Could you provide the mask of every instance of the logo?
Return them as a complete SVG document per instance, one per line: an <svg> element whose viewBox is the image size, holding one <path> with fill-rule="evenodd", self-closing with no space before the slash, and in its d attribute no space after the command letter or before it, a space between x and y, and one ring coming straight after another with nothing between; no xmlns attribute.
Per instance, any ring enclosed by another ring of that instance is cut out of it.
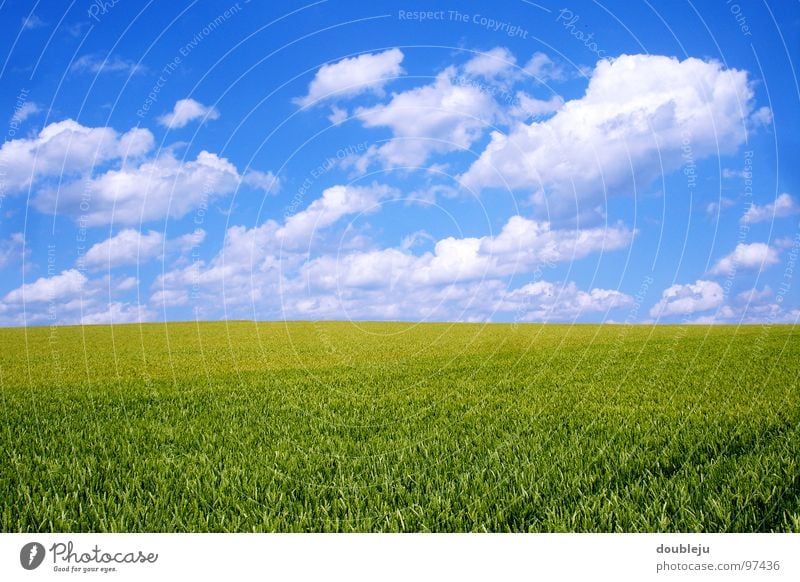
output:
<svg viewBox="0 0 800 582"><path fill-rule="evenodd" d="M45 557L45 549L43 545L37 542L30 542L23 546L20 552L20 562L23 568L27 570L33 570L40 566Z"/></svg>

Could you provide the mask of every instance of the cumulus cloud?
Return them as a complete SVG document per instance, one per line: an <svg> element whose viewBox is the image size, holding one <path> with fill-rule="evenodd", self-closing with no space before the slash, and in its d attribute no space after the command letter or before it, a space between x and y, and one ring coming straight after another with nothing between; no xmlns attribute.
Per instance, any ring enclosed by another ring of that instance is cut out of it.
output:
<svg viewBox="0 0 800 582"><path fill-rule="evenodd" d="M106 224L114 220L128 225L166 217L180 218L196 207L233 192L242 184L272 194L280 188L280 181L273 173L251 170L242 175L230 161L208 151L201 151L194 160L177 160L172 148L164 148L157 157L148 157L154 143L154 135L146 129L135 128L121 135L110 127L94 128L86 127L70 119L48 125L34 137L7 141L0 149L0 160L7 169L5 183L10 193L20 192L35 184L37 189L31 203L37 210L47 213L64 213L73 217L82 216L87 226Z"/></svg>
<svg viewBox="0 0 800 582"><path fill-rule="evenodd" d="M800 207L790 194L783 193L776 198L774 202L761 206L756 204L752 204L741 218L740 222L744 224L751 224L791 216L800 213Z"/></svg>
<svg viewBox="0 0 800 582"><path fill-rule="evenodd" d="M247 185L262 191L268 194L275 194L280 190L281 184L280 178L270 171L265 172L254 170L248 170L243 177L242 182Z"/></svg>
<svg viewBox="0 0 800 582"><path fill-rule="evenodd" d="M284 225L277 231L277 237L289 247L295 247L303 244L308 245L315 230L324 228L334 223L345 215L362 212L366 213L377 210L379 201L391 195L396 194L395 190L384 185L374 184L366 187L337 185L326 189L320 198L311 203L306 209L287 218Z"/></svg>
<svg viewBox="0 0 800 582"><path fill-rule="evenodd" d="M157 118L158 123L170 129L175 129L184 127L191 122L199 119L206 120L214 120L219 118L219 112L214 106L206 106L191 98L178 100L175 104L172 111Z"/></svg>
<svg viewBox="0 0 800 582"><path fill-rule="evenodd" d="M692 284L675 284L663 291L661 299L650 310L651 317L657 318L672 315L687 315L719 307L724 303L724 291L717 282L705 280L698 280Z"/></svg>
<svg viewBox="0 0 800 582"><path fill-rule="evenodd" d="M27 283L8 293L3 299L3 304L40 303L54 301L61 299L74 297L83 290L88 280L86 276L74 268L51 277L42 277L31 283Z"/></svg>
<svg viewBox="0 0 800 582"><path fill-rule="evenodd" d="M488 187L506 187L531 191L536 202L568 207L574 210L575 200L597 197L602 192L633 192L634 184L647 184L657 175L677 169L682 163L682 148L690 147L695 161L712 154L733 152L745 139L745 118L752 110L752 93L746 72L724 68L719 62L690 58L680 61L674 58L646 55L623 55L616 59L600 61L595 68L584 97L567 102L553 117L543 121L515 125L508 135L495 131L482 154L461 177L463 185L477 190Z"/></svg>
<svg viewBox="0 0 800 582"><path fill-rule="evenodd" d="M104 324L140 323L156 320L156 314L144 305L116 301L112 301L101 308L95 308L82 315L79 322L84 325Z"/></svg>
<svg viewBox="0 0 800 582"><path fill-rule="evenodd" d="M513 73L516 69L516 58L506 47L496 47L488 51L478 54L465 63L463 67L464 73L471 76L484 78L490 80Z"/></svg>
<svg viewBox="0 0 800 582"><path fill-rule="evenodd" d="M351 253L340 257L328 255L313 259L301 268L302 277L312 287L326 289L349 287L370 287L390 284L416 287L422 285L440 285L483 278L495 278L528 272L537 266L581 259L595 252L615 250L629 246L634 233L622 226L582 230L552 229L549 223L533 221L520 216L513 216L497 236L458 238L450 237L437 241L432 251L419 255L414 255L400 249L389 248L380 250Z"/></svg>
<svg viewBox="0 0 800 582"><path fill-rule="evenodd" d="M57 188L53 187L42 189L33 201L35 208L46 213L65 213L72 216L81 216L87 225L94 226L111 223L136 224L166 217L181 218L194 209L235 191L243 181L236 167L228 160L208 151L201 151L195 160L179 161L170 150L165 150L160 156L137 164L130 164L85 180L73 182Z"/></svg>
<svg viewBox="0 0 800 582"><path fill-rule="evenodd" d="M449 69L438 74L434 83L393 95L389 103L367 108L358 108L355 114L367 128L385 127L391 130L394 139L377 148L372 147L365 157L369 160L377 160L386 167L415 166L424 163L430 155L468 148L482 135L487 124L497 114L497 106L490 94L472 85L454 83L454 69Z"/></svg>
<svg viewBox="0 0 800 582"><path fill-rule="evenodd" d="M26 283L6 294L0 301L0 323L8 325L107 323L124 323L155 320L156 314L145 306L121 301L118 296L133 289L137 283L136 278L128 277L119 281L106 277L91 279L76 269L68 269L56 275L38 278L34 282Z"/></svg>
<svg viewBox="0 0 800 582"><path fill-rule="evenodd" d="M395 48L379 53L363 54L355 57L343 59L335 63L323 65L317 72L310 84L306 95L293 101L298 105L304 107L326 100L350 97L366 92L376 92L380 93L387 82L403 73L401 65L404 55L399 49Z"/></svg>
<svg viewBox="0 0 800 582"><path fill-rule="evenodd" d="M200 152L195 160L186 162L178 161L170 150L160 156L137 165L124 166L117 170L111 170L93 178L56 188L44 189L33 201L35 207L44 213L65 213L75 216L82 215L87 225L93 226L110 223L135 224L164 217L180 218L191 210L220 196L231 193L239 186L240 179L237 169L227 160L207 151ZM81 209L82 202L86 197L89 202Z"/></svg>
<svg viewBox="0 0 800 582"><path fill-rule="evenodd" d="M777 250L764 243L738 244L733 252L720 259L712 268L709 273L713 275L732 275L736 273L738 269L762 269L775 264L779 262L779 255Z"/></svg>
<svg viewBox="0 0 800 582"><path fill-rule="evenodd" d="M6 185L10 191L19 191L30 186L33 181L49 177L58 177L63 180L89 172L94 167L113 160L139 157L152 149L155 137L147 129L135 128L121 135L110 127L95 128L85 127L72 119L48 124L36 137L6 141L0 149L0 158L7 169Z"/></svg>
<svg viewBox="0 0 800 582"><path fill-rule="evenodd" d="M507 294L497 309L504 311L514 311L520 321L557 321L572 320L589 313L604 312L633 305L634 300L631 296L616 290L602 289L597 288L586 291L580 290L574 282L560 285L545 281L538 281L526 285Z"/></svg>
<svg viewBox="0 0 800 582"><path fill-rule="evenodd" d="M548 81L560 81L566 79L566 74L562 68L554 63L554 61L546 54L542 52L536 52L526 64L524 68L525 72L540 82L544 83Z"/></svg>
<svg viewBox="0 0 800 582"><path fill-rule="evenodd" d="M84 258L85 264L88 268L98 268L103 267L114 268L122 265L141 264L163 252L164 238L161 233L153 231L143 234L134 229L124 229L114 236L92 246L87 252Z"/></svg>

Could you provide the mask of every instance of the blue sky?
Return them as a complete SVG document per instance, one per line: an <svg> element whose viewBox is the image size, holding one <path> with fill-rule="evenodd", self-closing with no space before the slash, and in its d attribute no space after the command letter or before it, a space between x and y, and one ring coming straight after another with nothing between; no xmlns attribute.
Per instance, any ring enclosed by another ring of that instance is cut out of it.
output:
<svg viewBox="0 0 800 582"><path fill-rule="evenodd" d="M80 1L69 6L11 1L0 3L0 106L3 140L0 152L0 326L208 319L305 319L721 323L796 322L800 314L796 261L800 247L800 194L797 164L800 94L795 68L800 10L791 2L644 3L454 2L329 2L253 2L151 3Z"/></svg>

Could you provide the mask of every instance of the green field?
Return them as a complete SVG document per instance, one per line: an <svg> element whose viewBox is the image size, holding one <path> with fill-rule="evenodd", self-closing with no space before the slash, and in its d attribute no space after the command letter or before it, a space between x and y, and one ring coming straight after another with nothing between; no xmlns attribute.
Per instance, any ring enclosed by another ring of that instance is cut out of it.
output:
<svg viewBox="0 0 800 582"><path fill-rule="evenodd" d="M603 326L340 323L220 323L0 329L0 529L5 532L99 531L800 531L800 329L789 326Z"/></svg>

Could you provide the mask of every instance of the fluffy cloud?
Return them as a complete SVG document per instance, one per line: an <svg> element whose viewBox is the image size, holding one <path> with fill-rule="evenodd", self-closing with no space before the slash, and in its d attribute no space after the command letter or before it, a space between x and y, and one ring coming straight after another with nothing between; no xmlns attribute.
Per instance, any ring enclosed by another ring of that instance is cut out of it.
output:
<svg viewBox="0 0 800 582"><path fill-rule="evenodd" d="M74 269L70 269L51 277L42 277L31 283L27 283L7 294L1 301L5 304L40 303L60 300L66 298L71 298L79 294L84 288L88 280L85 275Z"/></svg>
<svg viewBox="0 0 800 582"><path fill-rule="evenodd" d="M41 130L36 137L6 141L0 149L0 159L7 170L6 185L10 191L19 191L30 186L32 182L50 177L58 177L63 180L88 172L94 167L113 160L139 157L151 150L155 139L147 129L135 128L122 135L110 128L89 128L69 119L50 124Z"/></svg>
<svg viewBox="0 0 800 582"><path fill-rule="evenodd" d="M116 323L126 323L140 321L153 321L157 316L148 307L119 300L119 296L135 288L137 281L132 276L118 281L109 277L90 279L76 269L70 269L49 277L41 277L31 283L27 283L13 290L0 300L0 324L5 325Z"/></svg>
<svg viewBox="0 0 800 582"><path fill-rule="evenodd" d="M786 217L800 213L800 207L790 194L784 193L775 199L775 201L763 206L752 204L741 218L740 223L749 224Z"/></svg>
<svg viewBox="0 0 800 582"><path fill-rule="evenodd" d="M777 263L779 259L778 251L764 243L751 243L751 244L739 243L732 253L720 259L712 268L709 272L713 275L734 275L738 269L762 269Z"/></svg>
<svg viewBox="0 0 800 582"><path fill-rule="evenodd" d="M356 252L339 257L327 255L311 260L301 268L303 279L313 288L330 289L346 287L403 286L411 287L448 284L483 278L494 278L529 272L538 266L581 259L595 252L618 250L629 245L634 233L623 227L598 228L583 230L553 230L549 223L533 221L519 216L513 216L497 236L458 239L450 237L437 241L433 251L418 256L393 248L363 252Z"/></svg>
<svg viewBox="0 0 800 582"><path fill-rule="evenodd" d="M335 63L323 65L317 72L309 86L307 95L294 100L295 104L305 107L327 99L349 97L368 91L380 92L385 84L394 77L404 73L401 64L405 55L398 49L394 48L383 52L359 55L355 57L343 59Z"/></svg>
<svg viewBox="0 0 800 582"><path fill-rule="evenodd" d="M522 321L533 321L574 320L587 313L606 312L619 308L631 306L635 300L631 296L616 290L600 289L595 288L587 292L580 290L574 282L560 285L545 281L538 281L526 285L507 294L498 309L502 311L512 311L518 314L518 319Z"/></svg>
<svg viewBox="0 0 800 582"><path fill-rule="evenodd" d="M650 315L655 318L672 315L687 315L697 312L705 311L722 306L724 299L724 291L717 282L705 280L698 280L693 284L675 284L663 291L661 300L651 308Z"/></svg>
<svg viewBox="0 0 800 582"><path fill-rule="evenodd" d="M311 203L306 209L287 218L284 225L277 231L277 236L289 247L296 247L309 244L315 230L327 227L339 220L343 216L354 213L375 211L379 201L397 192L384 185L373 184L365 187L337 185L326 189L320 198Z"/></svg>
<svg viewBox="0 0 800 582"><path fill-rule="evenodd" d="M156 157L145 156L153 149L154 137L147 129L135 128L121 135L110 127L96 128L85 127L71 119L48 125L35 137L7 141L0 149L0 161L6 169L5 185L10 193L19 192L33 185L37 187L32 203L37 210L47 213L64 213L74 217L81 216L87 226L106 224L114 220L128 225L166 217L179 218L200 205L233 192L242 184L271 193L277 192L280 180L272 173L253 170L241 175L231 162L207 151L200 152L195 160L177 160L171 148L166 148ZM111 163L118 167L108 169Z"/></svg>
<svg viewBox="0 0 800 582"><path fill-rule="evenodd" d="M554 116L544 121L515 125L508 135L493 131L491 141L481 155L460 178L468 188L507 187L532 191L535 201L574 208L575 200L595 197L604 191L633 192L634 184L648 184L656 175L674 170L682 164L682 148L689 147L695 161L712 154L733 152L745 140L745 125L741 115L748 116L752 110L752 92L745 72L723 68L721 63L690 58L683 61L668 57L645 55L624 55L616 59L599 61L583 97L566 103Z"/></svg>
<svg viewBox="0 0 800 582"><path fill-rule="evenodd" d="M524 67L525 72L533 77L538 81L542 83L552 80L559 81L566 79L566 74L560 66L556 65L550 57L546 54L541 52L537 52L531 58Z"/></svg>
<svg viewBox="0 0 800 582"><path fill-rule="evenodd" d="M92 178L67 184L59 188L44 188L33 201L35 208L46 213L64 213L74 216L82 216L87 225L93 226L111 223L136 224L165 217L180 218L193 209L235 191L243 180L236 167L226 159L205 151L200 152L194 161L179 161L171 151L167 150L157 158L111 170Z"/></svg>
<svg viewBox="0 0 800 582"><path fill-rule="evenodd" d="M385 167L416 166L424 163L432 153L441 153L468 148L481 136L486 125L496 115L497 106L490 94L475 86L454 83L454 69L449 69L437 75L434 83L393 95L389 103L367 108L358 108L355 113L367 128L385 127L390 129L394 139L379 148L371 148L366 158L379 160Z"/></svg>
<svg viewBox="0 0 800 582"><path fill-rule="evenodd" d="M171 129L181 128L198 119L209 120L214 120L219 118L219 113L217 109L212 106L206 106L191 98L178 100L174 106L173 111L158 117L158 123Z"/></svg>
<svg viewBox="0 0 800 582"><path fill-rule="evenodd" d="M464 73L471 76L480 77L491 80L512 73L516 68L516 57L507 49L503 47L497 47L485 52L477 55L469 60L463 67Z"/></svg>
<svg viewBox="0 0 800 582"><path fill-rule="evenodd" d="M156 314L145 306L139 304L113 301L102 307L93 309L81 316L80 323L84 325L103 324L142 323L143 322L152 321L156 319Z"/></svg>
<svg viewBox="0 0 800 582"><path fill-rule="evenodd" d="M125 229L114 236L92 246L85 255L85 265L90 268L106 267L111 268L129 264L141 264L161 253L164 246L164 238L161 233L154 231L143 234L134 229Z"/></svg>

